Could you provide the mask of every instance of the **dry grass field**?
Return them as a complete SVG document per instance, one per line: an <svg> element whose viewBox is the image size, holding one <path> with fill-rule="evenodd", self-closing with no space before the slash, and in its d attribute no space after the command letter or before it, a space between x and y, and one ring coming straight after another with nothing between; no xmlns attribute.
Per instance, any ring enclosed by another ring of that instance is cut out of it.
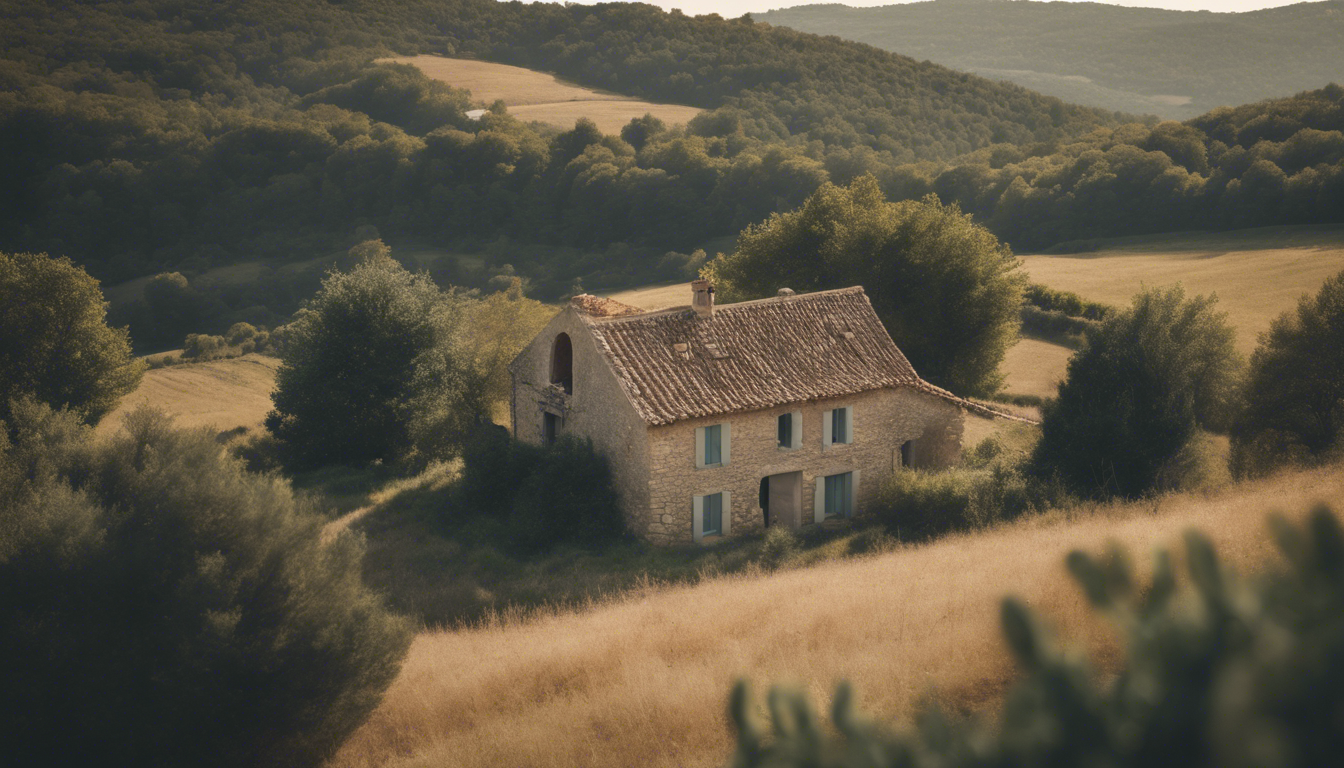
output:
<svg viewBox="0 0 1344 768"><path fill-rule="evenodd" d="M1229 232L1151 236L1117 241L1094 252L1068 255L1022 255L1031 280L1058 289L1076 292L1087 299L1123 306L1143 286L1158 287L1181 282L1189 295L1217 292L1220 304L1238 330L1238 348L1246 355L1254 349L1258 334L1268 329L1271 319L1295 306L1301 294L1318 290L1325 279L1344 270L1344 227L1333 225L1293 227L1277 227Z"/></svg>
<svg viewBox="0 0 1344 768"><path fill-rule="evenodd" d="M474 60L421 55L387 58L379 61L413 64L428 76L453 86L470 90L474 100L485 106L502 99L513 115L524 121L538 121L568 129L582 116L593 120L604 133L615 134L632 119L651 113L669 125L687 122L702 110L692 107L648 102L613 93L594 90L562 81L553 75L523 68Z"/></svg>
<svg viewBox="0 0 1344 768"><path fill-rule="evenodd" d="M253 430L260 429L265 416L273 407L270 397L279 359L249 353L239 358L178 365L147 371L139 387L124 399L117 408L99 423L98 432L105 435L114 433L120 427L123 415L144 404L160 408L174 417L178 426L191 428L208 426L221 432L243 427Z"/></svg>
<svg viewBox="0 0 1344 768"><path fill-rule="evenodd" d="M959 711L978 710L997 701L1012 673L997 627L997 601L1008 591L1026 599L1062 635L1085 646L1102 669L1114 669L1119 659L1110 629L1090 613L1062 567L1066 552L1078 547L1096 551L1115 538L1143 561L1154 548L1176 546L1183 531L1193 526L1211 534L1226 562L1253 571L1271 554L1264 513L1276 508L1298 516L1319 500L1344 503L1344 475L1337 466L1235 487L1221 495L1173 496L1142 503L1081 509L880 555L782 573L708 579L695 586L647 590L584 610L559 612L536 619L502 619L472 628L421 633L381 707L332 760L331 768L435 766L707 766L723 764L732 745L724 710L729 685L741 675L758 683L791 680L823 704L840 678L854 681L863 710L884 719L906 716L933 687L940 701Z"/></svg>

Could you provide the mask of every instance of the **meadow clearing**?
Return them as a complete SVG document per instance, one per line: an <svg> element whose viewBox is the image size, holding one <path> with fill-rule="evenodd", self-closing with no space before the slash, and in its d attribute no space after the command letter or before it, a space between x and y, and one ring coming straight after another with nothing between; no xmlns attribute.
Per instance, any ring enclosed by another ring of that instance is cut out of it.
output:
<svg viewBox="0 0 1344 768"><path fill-rule="evenodd" d="M997 702L1013 674L997 625L999 599L1008 592L1023 598L1076 648L1085 649L1103 673L1121 662L1112 629L1089 611L1063 568L1064 556L1075 547L1098 552L1112 539L1125 545L1141 567L1154 549L1178 547L1180 533L1193 526L1210 534L1225 562L1245 572L1261 567L1272 554L1265 522L1269 509L1299 516L1320 500L1344 501L1344 475L1338 465L1235 486L1215 494L1167 496L1136 503L1087 506L873 556L844 560L792 571L706 578L696 585L664 588L653 585L589 607L524 618L499 618L468 628L420 633L399 676L374 714L331 762L331 768L408 768L412 766L710 766L724 764L733 744L724 709L730 685L741 676L759 685L778 680L802 688L823 706L841 678L854 682L862 710L881 720L907 717L926 696L958 711L978 711Z"/></svg>
<svg viewBox="0 0 1344 768"><path fill-rule="evenodd" d="M566 82L550 74L518 67L475 60L426 55L385 58L379 61L412 64L428 76L455 87L470 90L474 101L485 107L501 99L514 116L525 121L538 121L569 130L580 117L590 118L605 134L616 134L632 119L651 113L669 125L685 123L702 111L697 108L671 104L660 104L631 98L627 96L587 88Z"/></svg>
<svg viewBox="0 0 1344 768"><path fill-rule="evenodd" d="M176 426L190 428L208 427L221 433L245 427L249 431L260 431L265 416L273 407L270 395L280 361L276 358L255 354L248 354L238 358L181 364L147 371L137 389L122 400L118 406L98 424L97 433L110 436L120 429L123 416L144 404L159 408L174 417Z"/></svg>

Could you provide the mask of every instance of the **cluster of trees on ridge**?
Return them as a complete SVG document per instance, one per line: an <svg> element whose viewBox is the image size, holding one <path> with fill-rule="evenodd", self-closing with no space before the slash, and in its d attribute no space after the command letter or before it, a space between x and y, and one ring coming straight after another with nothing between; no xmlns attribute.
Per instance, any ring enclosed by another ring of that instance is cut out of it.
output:
<svg viewBox="0 0 1344 768"><path fill-rule="evenodd" d="M1189 119L1222 105L1241 104L1318 87L1339 78L1344 69L1344 50L1337 44L1344 35L1344 18L1338 2L1307 2L1243 12L1214 13L1092 3L996 2L992 0L942 0L859 8L836 4L801 5L752 15L757 21L823 35L836 35L953 68L1002 79L1073 102L1140 114L1153 113L1169 119Z"/></svg>
<svg viewBox="0 0 1344 768"><path fill-rule="evenodd" d="M931 192L971 213L1016 248L1041 247L1064 240L1177 229L1338 220L1341 180L1340 88L1214 113L1185 124L1122 123L1120 118L858 45L737 20L667 14L647 6L511 5L480 1L373 6L362 3L246 3L228 11L189 3L81 4L78 24L64 11L26 0L9 0L0 8L6 57L0 64L0 138L25 150L0 157L9 184L0 194L0 247L67 255L107 282L261 259L274 263L344 251L358 226L374 225L390 239L483 252L487 265L471 275L450 259L436 277L442 282L481 284L509 269L528 279L540 296L563 296L580 277L588 287L684 277L699 266L684 251L798 204L825 182L844 183L871 172L891 199L919 199ZM519 123L497 108L478 121L465 118L470 97L407 66L372 65L374 57L391 52L464 54L553 70L586 84L710 108L684 129L638 119L616 136L604 136L585 121L568 132ZM273 324L315 288L316 273L296 291L279 284L219 315L217 333L238 321Z"/></svg>

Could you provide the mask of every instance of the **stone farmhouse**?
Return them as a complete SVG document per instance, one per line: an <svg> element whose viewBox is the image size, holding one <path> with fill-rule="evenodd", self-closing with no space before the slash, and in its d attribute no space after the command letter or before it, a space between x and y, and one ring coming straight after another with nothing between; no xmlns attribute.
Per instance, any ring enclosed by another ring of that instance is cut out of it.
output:
<svg viewBox="0 0 1344 768"><path fill-rule="evenodd" d="M861 286L799 295L784 288L777 297L715 307L712 286L702 280L692 283L692 306L648 312L592 295L577 296L512 362L512 428L517 439L543 445L563 434L587 436L610 461L619 497L632 530L658 544L709 542L769 526L804 527L860 515L886 477L907 467L943 467L959 461L964 409L977 407L921 379L887 333Z"/></svg>

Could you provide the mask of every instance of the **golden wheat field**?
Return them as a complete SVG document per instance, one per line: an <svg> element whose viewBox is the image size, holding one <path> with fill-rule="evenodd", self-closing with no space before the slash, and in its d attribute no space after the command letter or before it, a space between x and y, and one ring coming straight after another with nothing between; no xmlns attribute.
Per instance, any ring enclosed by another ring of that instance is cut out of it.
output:
<svg viewBox="0 0 1344 768"><path fill-rule="evenodd" d="M605 133L615 134L628 122L647 113L652 114L670 125L684 123L699 114L700 108L648 102L613 93L595 90L562 81L554 75L518 67L475 60L425 55L386 58L379 61L407 63L417 67L428 76L453 86L470 90L474 101L485 106L502 99L512 114L524 121L538 121L564 128L571 128L580 117L588 117Z"/></svg>
<svg viewBox="0 0 1344 768"><path fill-rule="evenodd" d="M101 421L97 429L103 435L113 434L120 428L123 415L144 404L160 408L175 418L175 423L181 427L209 427L222 432L244 427L250 430L260 429L265 416L273 407L270 397L280 360L253 353L238 358L178 365L147 371L137 389L123 399L117 408Z"/></svg>
<svg viewBox="0 0 1344 768"><path fill-rule="evenodd" d="M1173 496L1143 503L1082 509L889 553L788 572L706 580L692 587L647 590L583 610L526 619L503 619L472 628L422 633L415 641L403 669L379 708L332 761L331 768L437 766L711 766L724 764L732 745L724 707L731 683L742 675L755 682L791 681L825 704L837 680L852 680L864 711L884 719L907 716L923 695L937 687L939 700L959 710L977 710L997 701L1012 673L997 627L998 601L1006 592L1021 596L1064 636L1084 645L1104 669L1117 666L1113 635L1088 611L1063 570L1063 558L1074 547L1097 551L1114 538L1139 555L1176 544L1182 531L1193 526L1210 533L1226 561L1245 571L1259 567L1271 553L1265 523L1265 511L1278 508L1297 516L1318 500L1344 501L1344 475L1338 466L1241 485L1219 495Z"/></svg>
<svg viewBox="0 0 1344 768"><path fill-rule="evenodd" d="M1344 228L1335 224L1131 238L1086 254L1021 256L1032 281L1079 294L1088 299L1123 306L1143 286L1158 287L1181 282L1188 295L1218 293L1220 308L1229 313L1231 322L1238 330L1238 348L1247 355L1255 348L1258 334L1268 329L1273 318L1295 307L1300 295L1317 291L1325 279L1344 270Z"/></svg>

